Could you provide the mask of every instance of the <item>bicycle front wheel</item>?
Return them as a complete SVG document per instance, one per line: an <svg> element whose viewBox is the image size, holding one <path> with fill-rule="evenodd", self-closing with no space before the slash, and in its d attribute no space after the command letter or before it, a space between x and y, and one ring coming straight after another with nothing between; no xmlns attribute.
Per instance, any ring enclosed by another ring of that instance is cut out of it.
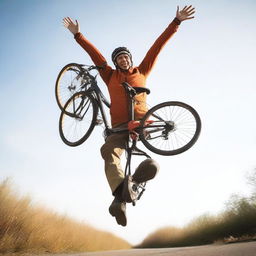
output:
<svg viewBox="0 0 256 256"><path fill-rule="evenodd" d="M75 63L71 63L63 67L58 76L56 81L55 88L55 95L57 103L60 109L63 111L65 103L66 103L68 99L81 89L82 82L82 78L81 73L82 73L82 69L80 65Z"/></svg>
<svg viewBox="0 0 256 256"><path fill-rule="evenodd" d="M179 154L187 150L192 147L197 140L200 134L201 128L201 121L199 116L195 109L188 105L184 103L175 101L170 101L159 104L149 110L144 117L141 122L140 134L140 138L144 145L151 151L157 154L164 155L174 155Z"/></svg>
<svg viewBox="0 0 256 256"><path fill-rule="evenodd" d="M77 146L83 143L89 137L93 130L95 126L98 112L98 107L92 95L85 92L78 92L71 97L66 103L62 112L60 116L59 123L59 130L60 136L64 143L70 146Z"/></svg>

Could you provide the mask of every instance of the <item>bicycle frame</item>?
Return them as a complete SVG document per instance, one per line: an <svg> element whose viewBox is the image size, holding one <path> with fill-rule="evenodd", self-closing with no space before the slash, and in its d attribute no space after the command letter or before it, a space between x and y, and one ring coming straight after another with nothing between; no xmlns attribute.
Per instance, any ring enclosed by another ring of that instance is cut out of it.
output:
<svg viewBox="0 0 256 256"><path fill-rule="evenodd" d="M99 111L101 115L102 120L97 119L95 125L104 123L105 129L105 135L107 136L113 133L129 132L135 133L149 127L147 126L142 126L135 121L134 112L134 97L137 93L144 92L149 93L148 89L141 87L131 87L126 81L122 84L129 98L129 120L131 120L128 124L128 128L110 128L110 127L104 107L104 105L109 108L110 104L103 94L97 83L96 77L89 72L94 69L100 69L96 66L90 66L86 69L82 67L85 65L80 65L81 71L77 72L79 70L72 70L78 73L75 79L78 80L82 77L82 83L80 87L80 91L86 92L92 95L97 105ZM149 136L149 139L153 139L161 137L167 140L170 132L175 131L175 126L173 122L164 120L160 117L154 114L155 115L151 115L159 121L150 122L150 128L155 128L148 132ZM81 106L76 109L74 105L73 113L80 114L84 107L82 102ZM161 131L163 132L160 135L152 137L150 134ZM164 126L163 123L159 124L157 122L164 122ZM149 156L142 151L144 155ZM79 113L75 110L80 110ZM83 116L79 118L83 119ZM76 89L74 86L74 90Z"/></svg>
<svg viewBox="0 0 256 256"><path fill-rule="evenodd" d="M83 69L83 75L89 77L90 81L90 87L84 91L92 95L97 103L103 121L105 128L105 132L107 136L114 133L129 132L132 143L129 147L129 139L128 139L126 151L127 153L127 159L125 167L125 176L131 175L131 161L132 155L144 156L148 158L152 158L148 154L141 150L137 148L138 134L132 129L137 127L129 128L111 128L107 119L105 110L104 105L110 109L110 104L103 94L99 87L97 83L96 76L91 75L88 71ZM145 190L146 182L138 185L137 190L138 188L138 195L136 200L132 202L135 206L135 201L139 200ZM134 104L133 98L134 97L130 96L131 99L129 108L130 116L130 120L134 120L133 104ZM96 69L97 67L91 65L90 69ZM81 88L85 90L87 83L84 87L82 84Z"/></svg>
<svg viewBox="0 0 256 256"><path fill-rule="evenodd" d="M110 129L110 126L106 116L106 113L103 104L107 107L110 108L110 104L101 91L99 87L95 78L92 80L91 87L86 91L91 94L92 94L97 103L99 110L101 114L102 119L106 129Z"/></svg>
<svg viewBox="0 0 256 256"><path fill-rule="evenodd" d="M97 103L98 106L106 129L110 129L110 126L108 121L106 117L106 113L104 109L103 104L107 107L110 108L110 104L100 89L97 83L96 76L94 76L88 72L94 69L98 70L96 69L100 68L96 66L90 66L86 69L82 67L85 65L80 65L82 72L79 72L77 78L76 76L77 81L81 76L83 78L84 82L82 83L80 87L80 91L83 91L91 94Z"/></svg>
<svg viewBox="0 0 256 256"><path fill-rule="evenodd" d="M106 135L109 135L109 133L126 132L130 132L135 129L139 127L137 126L132 125L128 128L110 128L109 122L108 121L106 117L106 113L104 107L104 105L109 108L110 108L110 104L109 102L103 94L97 83L96 76L91 75L89 71L94 69L98 69L98 67L94 66L90 66L86 69L82 68L82 74L78 73L78 78L82 77L83 75L83 78L86 82L81 85L81 89L91 94L94 98L97 103L104 124L106 129ZM133 108L134 110L134 96L137 94L129 84L125 82L123 85L130 99L129 110L129 118L132 122L135 118ZM159 117L157 117L160 121L164 121L167 127L169 128L165 130L172 130L173 126L168 123L167 123ZM159 128L163 128L163 125L159 125L155 124L150 126L152 127ZM145 127L140 127L138 128L142 129ZM87 85L89 85L89 88L86 88ZM81 67L83 66L82 64Z"/></svg>

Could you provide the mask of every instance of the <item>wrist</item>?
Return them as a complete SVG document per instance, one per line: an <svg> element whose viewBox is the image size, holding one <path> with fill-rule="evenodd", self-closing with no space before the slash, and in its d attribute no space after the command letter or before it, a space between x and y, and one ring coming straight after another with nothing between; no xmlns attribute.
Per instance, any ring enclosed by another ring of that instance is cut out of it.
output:
<svg viewBox="0 0 256 256"><path fill-rule="evenodd" d="M175 17L173 21L174 22L178 25L182 24L181 23L181 20L176 17Z"/></svg>
<svg viewBox="0 0 256 256"><path fill-rule="evenodd" d="M79 36L80 32L78 32L72 35L74 35L74 38L77 38Z"/></svg>

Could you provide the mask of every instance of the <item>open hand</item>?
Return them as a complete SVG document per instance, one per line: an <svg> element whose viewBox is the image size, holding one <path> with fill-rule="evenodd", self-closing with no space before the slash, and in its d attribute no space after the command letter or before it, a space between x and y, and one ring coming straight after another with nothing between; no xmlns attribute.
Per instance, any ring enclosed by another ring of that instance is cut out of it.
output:
<svg viewBox="0 0 256 256"><path fill-rule="evenodd" d="M195 8L191 5L187 7L186 5L180 12L179 7L178 5L177 7L176 18L180 20L180 21L189 20L187 19L192 19L195 17L190 15L193 15L195 12Z"/></svg>
<svg viewBox="0 0 256 256"><path fill-rule="evenodd" d="M65 17L63 20L63 24L69 31L75 35L76 33L80 32L80 27L78 22L77 19L75 24L72 19L69 17Z"/></svg>

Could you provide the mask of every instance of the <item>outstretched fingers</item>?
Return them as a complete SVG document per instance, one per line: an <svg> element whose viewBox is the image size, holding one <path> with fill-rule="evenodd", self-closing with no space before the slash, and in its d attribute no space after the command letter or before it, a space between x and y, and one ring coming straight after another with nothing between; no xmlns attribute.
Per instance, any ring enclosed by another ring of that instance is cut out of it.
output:
<svg viewBox="0 0 256 256"><path fill-rule="evenodd" d="M194 14L195 12L195 8L191 7L193 8L191 8L187 10L187 14L190 16Z"/></svg>
<svg viewBox="0 0 256 256"><path fill-rule="evenodd" d="M188 6L185 6L183 9L183 11L187 11L187 12L191 10L191 9L195 9L192 7L192 5Z"/></svg>
<svg viewBox="0 0 256 256"><path fill-rule="evenodd" d="M67 27L74 24L73 20L69 17L65 17L63 20L63 24L66 28Z"/></svg>
<svg viewBox="0 0 256 256"><path fill-rule="evenodd" d="M185 6L184 7L181 11L186 11L187 7L187 5Z"/></svg>
<svg viewBox="0 0 256 256"><path fill-rule="evenodd" d="M63 25L66 27L70 26L69 25L69 21L67 17L63 18Z"/></svg>
<svg viewBox="0 0 256 256"><path fill-rule="evenodd" d="M190 16L194 14L195 13L195 9L196 8L192 7L192 5L188 6L189 7L185 6L183 9L185 13L186 12L188 16Z"/></svg>
<svg viewBox="0 0 256 256"><path fill-rule="evenodd" d="M66 19L65 17L62 22L64 26L64 27L68 27L69 24L67 20Z"/></svg>
<svg viewBox="0 0 256 256"><path fill-rule="evenodd" d="M177 11L176 17L181 21L187 20L189 19L193 19L194 17L195 16L191 16L195 13L195 8L191 5L187 6L187 4L180 12L178 8Z"/></svg>
<svg viewBox="0 0 256 256"><path fill-rule="evenodd" d="M79 24L77 20L75 20L75 23L70 17L66 17L64 18L63 19L63 23L64 27L66 27L69 31L75 35L76 33L80 32L80 28Z"/></svg>

